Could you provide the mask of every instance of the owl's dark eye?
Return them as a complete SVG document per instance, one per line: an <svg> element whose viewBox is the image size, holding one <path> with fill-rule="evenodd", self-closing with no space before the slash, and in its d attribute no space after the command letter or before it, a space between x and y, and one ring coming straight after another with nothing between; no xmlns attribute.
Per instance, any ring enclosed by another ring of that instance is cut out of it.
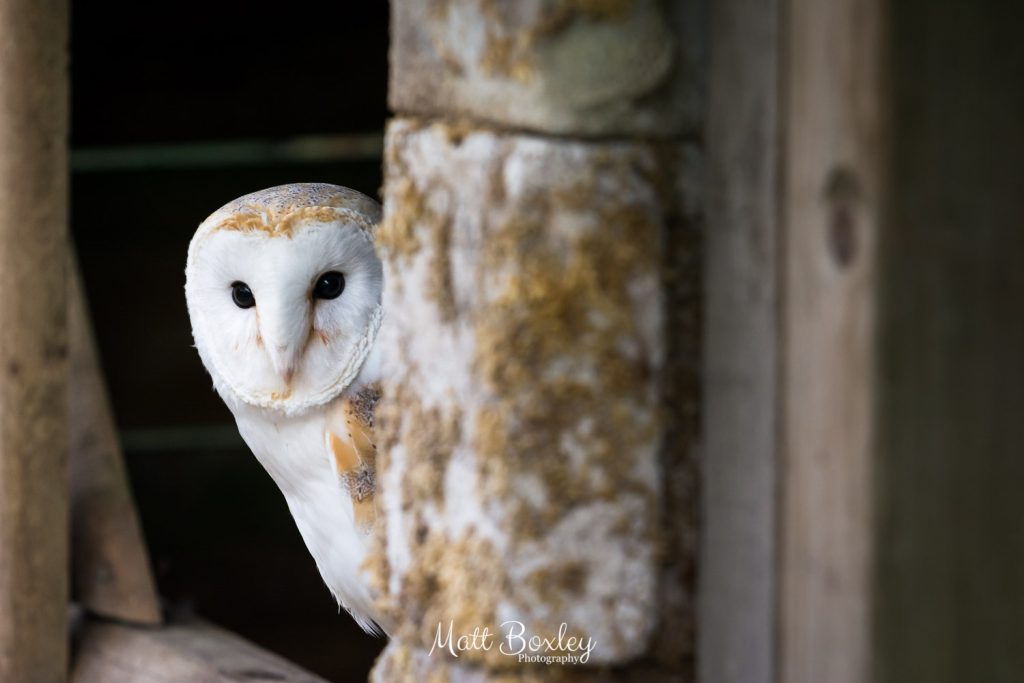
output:
<svg viewBox="0 0 1024 683"><path fill-rule="evenodd" d="M342 293L345 287L345 279L342 273L335 271L331 271L322 274L317 279L313 289L313 297L320 299L335 299Z"/></svg>
<svg viewBox="0 0 1024 683"><path fill-rule="evenodd" d="M236 281L231 284L232 290L232 298L234 303L240 308L245 309L253 307L256 302L253 294L250 288L246 283L240 281Z"/></svg>

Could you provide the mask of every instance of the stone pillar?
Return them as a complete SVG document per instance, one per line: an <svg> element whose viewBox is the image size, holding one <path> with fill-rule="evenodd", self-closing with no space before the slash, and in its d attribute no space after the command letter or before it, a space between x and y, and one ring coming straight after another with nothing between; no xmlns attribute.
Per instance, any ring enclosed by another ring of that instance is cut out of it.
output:
<svg viewBox="0 0 1024 683"><path fill-rule="evenodd" d="M67 656L68 537L66 365L67 361L65 267L66 262L67 8L65 2L45 0L0 0L0 293L0 554L0 681L56 682L66 680Z"/></svg>
<svg viewBox="0 0 1024 683"><path fill-rule="evenodd" d="M695 493L692 451L697 421L697 274L699 147L687 141L699 123L703 7L699 2L493 3L475 0L429 3L393 2L391 107L399 113L387 129L384 197L385 217L377 237L386 263L385 397L379 408L381 521L369 564L395 632L375 671L375 680L688 680L692 678ZM506 653L524 645L519 632L555 642L532 655L583 657L584 663L544 666ZM454 648L430 648L451 633Z"/></svg>

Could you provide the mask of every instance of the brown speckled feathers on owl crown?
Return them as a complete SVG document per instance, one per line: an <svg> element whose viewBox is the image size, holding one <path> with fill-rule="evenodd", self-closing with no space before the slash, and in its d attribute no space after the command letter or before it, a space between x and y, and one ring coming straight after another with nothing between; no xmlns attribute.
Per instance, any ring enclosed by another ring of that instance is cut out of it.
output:
<svg viewBox="0 0 1024 683"><path fill-rule="evenodd" d="M299 221L308 220L328 222L342 218L358 224L370 236L374 227L380 221L381 207L377 202L362 193L340 186L324 183L297 183L266 188L240 197L222 206L204 221L202 226L214 230L262 231L272 236L288 236Z"/></svg>

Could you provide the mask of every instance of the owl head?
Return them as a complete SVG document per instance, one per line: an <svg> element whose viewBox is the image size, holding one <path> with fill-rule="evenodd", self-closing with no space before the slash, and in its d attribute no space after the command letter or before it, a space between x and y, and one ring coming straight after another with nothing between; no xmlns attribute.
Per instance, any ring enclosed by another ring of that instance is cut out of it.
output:
<svg viewBox="0 0 1024 683"><path fill-rule="evenodd" d="M375 253L371 234L382 213L377 202L358 192L330 184L293 184L270 188L240 197L214 212L199 227L190 244L186 269L186 297L197 349L221 396L226 400L295 414L332 400L355 379L376 336L381 319L382 265Z"/></svg>

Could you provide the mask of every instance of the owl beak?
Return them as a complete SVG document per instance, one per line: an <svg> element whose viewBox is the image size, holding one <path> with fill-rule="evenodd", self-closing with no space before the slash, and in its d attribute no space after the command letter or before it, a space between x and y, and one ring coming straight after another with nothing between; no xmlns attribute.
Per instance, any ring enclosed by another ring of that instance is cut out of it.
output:
<svg viewBox="0 0 1024 683"><path fill-rule="evenodd" d="M275 371L282 379L286 386L290 386L292 380L294 376L297 361L296 354L289 346L281 345L270 349L270 358Z"/></svg>
<svg viewBox="0 0 1024 683"><path fill-rule="evenodd" d="M298 368L308 337L310 326L309 318L310 312L303 299L296 297L290 298L283 293L272 292L263 297L260 318L260 326L269 359L276 374L283 380L285 387L289 388Z"/></svg>

